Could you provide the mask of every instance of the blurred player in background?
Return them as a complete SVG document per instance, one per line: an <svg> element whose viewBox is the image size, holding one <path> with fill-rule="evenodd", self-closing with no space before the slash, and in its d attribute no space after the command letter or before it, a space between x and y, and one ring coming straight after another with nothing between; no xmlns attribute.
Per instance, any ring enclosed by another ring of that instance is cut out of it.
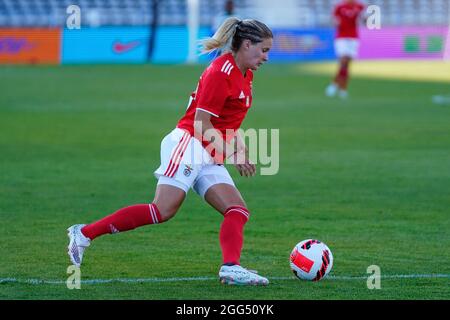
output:
<svg viewBox="0 0 450 320"><path fill-rule="evenodd" d="M362 17L365 6L361 3L355 0L345 0L336 5L333 12L335 24L337 28L336 36L334 44L335 48L335 52L339 60L339 67L333 81L326 89L326 95L332 97L337 94L339 97L344 99L348 97L347 87L349 80L349 70L350 62L357 57L359 47L358 24Z"/></svg>
<svg viewBox="0 0 450 320"><path fill-rule="evenodd" d="M225 3L223 12L222 12L213 18L212 28L213 34L218 30L225 20L231 17L236 17L235 12L234 0L226 0Z"/></svg>
<svg viewBox="0 0 450 320"><path fill-rule="evenodd" d="M219 13L218 15L213 18L213 21L211 29L211 34L212 36L217 32L220 27L228 18L233 17L238 17L235 13L235 8L234 1L232 0L226 0L225 3L223 12ZM221 49L217 49L214 53L215 53L215 57L220 56L222 53Z"/></svg>
<svg viewBox="0 0 450 320"><path fill-rule="evenodd" d="M237 131L251 106L253 72L268 60L268 53L272 45L273 34L265 24L255 20L240 20L236 18L228 18L212 37L203 42L204 52L219 50L224 53L213 61L201 76L196 89L190 98L190 102L185 114L179 121L175 129L161 141L161 165L155 172L158 182L153 202L125 207L102 219L87 225L81 224L73 225L68 229L69 241L68 253L72 263L77 266L81 265L84 251L94 239L102 235L116 233L134 229L143 225L163 223L175 216L191 187L198 194L224 217L220 230L219 239L222 251L223 263L219 271L219 277L222 283L234 285L268 285L267 279L240 266L240 259L243 242L243 229L250 215L249 211L241 195L223 164L226 159L231 159L241 176L253 176L256 171L255 165L249 162L248 149Z"/></svg>

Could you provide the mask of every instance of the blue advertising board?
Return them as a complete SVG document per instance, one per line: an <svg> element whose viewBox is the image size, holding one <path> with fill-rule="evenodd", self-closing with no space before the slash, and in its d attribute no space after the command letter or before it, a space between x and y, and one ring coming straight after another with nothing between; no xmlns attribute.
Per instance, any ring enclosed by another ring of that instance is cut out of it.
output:
<svg viewBox="0 0 450 320"><path fill-rule="evenodd" d="M185 62L188 57L189 43L189 36L187 27L183 26L160 26L157 31L155 51L152 60L153 63L180 63ZM209 27L201 27L198 31L198 39L201 39L212 36L211 32ZM201 56L198 60L202 60Z"/></svg>
<svg viewBox="0 0 450 320"><path fill-rule="evenodd" d="M63 64L77 63L143 63L147 62L147 55L149 43L150 30L149 27L103 27L99 28L84 28L71 30L67 29L63 30L62 43L62 58L61 60ZM188 54L188 29L184 26L162 26L157 29L155 46L151 63L182 63L186 61ZM210 28L206 27L199 28L199 39L210 36Z"/></svg>
<svg viewBox="0 0 450 320"><path fill-rule="evenodd" d="M62 37L62 58L61 60L63 64L72 63L143 63L147 61L148 41L150 32L148 27L104 27L98 28L64 29Z"/></svg>
<svg viewBox="0 0 450 320"><path fill-rule="evenodd" d="M150 31L149 27L102 27L98 28L64 29L62 35L62 55L61 60L63 64L78 63L147 63L147 59ZM335 59L333 44L334 36L334 30L329 28L321 29L274 29L274 45L270 53L270 60L274 62L282 62L328 60ZM156 40L151 63L184 63L188 56L188 31L186 26L159 26L156 32ZM212 35L211 29L207 27L200 27L198 38L201 39ZM199 57L199 62L206 62L215 56L213 55L203 55Z"/></svg>

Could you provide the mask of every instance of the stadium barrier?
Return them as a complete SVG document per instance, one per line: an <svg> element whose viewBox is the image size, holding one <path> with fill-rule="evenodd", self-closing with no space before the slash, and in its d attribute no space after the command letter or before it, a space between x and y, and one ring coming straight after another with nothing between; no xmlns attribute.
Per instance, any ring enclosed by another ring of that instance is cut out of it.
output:
<svg viewBox="0 0 450 320"><path fill-rule="evenodd" d="M147 63L150 32L149 27L102 27L100 28L62 29L56 28L0 28L0 64L39 64L128 63ZM448 27L386 27L376 30L360 29L361 36L360 59L440 59L444 58ZM270 56L271 61L278 62L315 61L335 59L333 40L335 31L331 28L303 29L274 29L274 43ZM188 57L188 29L183 26L162 26L157 29L155 46L151 61L153 63L185 63ZM210 27L201 27L199 31L199 39L212 35ZM214 56L200 56L199 61L207 61Z"/></svg>

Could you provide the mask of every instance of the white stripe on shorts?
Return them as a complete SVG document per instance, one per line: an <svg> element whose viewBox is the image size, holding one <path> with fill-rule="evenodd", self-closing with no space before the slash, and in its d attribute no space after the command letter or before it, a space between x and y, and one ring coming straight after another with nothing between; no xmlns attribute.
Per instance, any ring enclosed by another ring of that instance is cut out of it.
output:
<svg viewBox="0 0 450 320"><path fill-rule="evenodd" d="M164 174L166 176L171 176L170 174L173 168L176 164L175 165L175 160L179 158L180 152L186 142L186 140L189 141L188 136L190 137L190 134L187 132L185 132L183 136L178 143L173 153L167 169L166 170Z"/></svg>
<svg viewBox="0 0 450 320"><path fill-rule="evenodd" d="M179 165L186 149L190 141L190 134L188 134L189 138L188 138L184 141L182 146L180 150L179 149L179 153L177 156L174 160L174 163L172 168L169 172L167 176L169 177L173 177L177 171L179 167Z"/></svg>

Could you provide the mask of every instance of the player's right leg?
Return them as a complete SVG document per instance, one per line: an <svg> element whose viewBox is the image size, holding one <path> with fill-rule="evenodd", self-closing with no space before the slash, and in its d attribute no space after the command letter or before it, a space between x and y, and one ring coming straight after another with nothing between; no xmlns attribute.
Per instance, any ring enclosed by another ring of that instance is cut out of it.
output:
<svg viewBox="0 0 450 320"><path fill-rule="evenodd" d="M186 152L187 147L192 140L189 134L179 129L175 129L162 140L161 147L161 166L154 172L158 180L158 184L153 202L148 204L138 204L123 208L97 221L87 225L73 225L68 229L69 243L68 252L70 259L74 265L80 266L85 249L89 246L91 241L102 235L128 231L144 225L161 223L167 221L175 215L184 200L189 189L195 177L195 173L187 175L183 173L187 170L180 162Z"/></svg>
<svg viewBox="0 0 450 320"><path fill-rule="evenodd" d="M80 224L74 225L68 228L69 243L68 250L68 254L72 263L78 267L81 265L85 249L90 245L91 241L102 235L111 234L128 231L144 225L163 223L173 217L178 210L186 196L186 192L179 188L171 185L163 184L158 184L153 202L149 204L138 204L122 208L111 214L99 220L89 224Z"/></svg>

